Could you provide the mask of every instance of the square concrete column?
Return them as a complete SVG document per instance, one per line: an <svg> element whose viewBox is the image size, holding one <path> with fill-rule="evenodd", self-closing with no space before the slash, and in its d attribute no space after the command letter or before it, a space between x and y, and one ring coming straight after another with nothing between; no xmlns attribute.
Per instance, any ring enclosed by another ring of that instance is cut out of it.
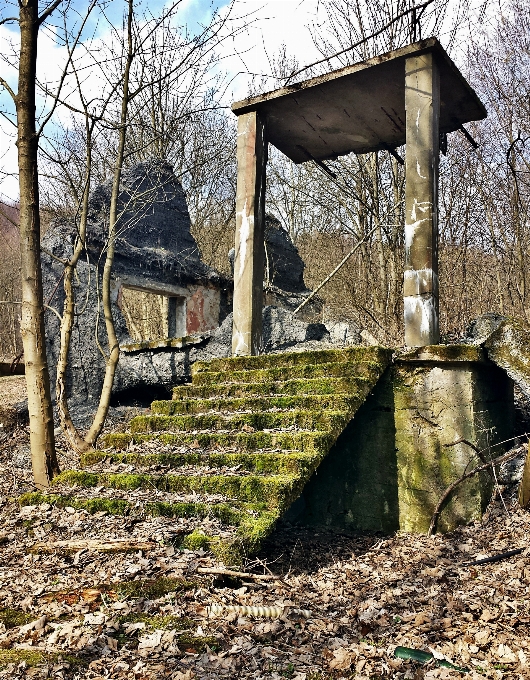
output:
<svg viewBox="0 0 530 680"><path fill-rule="evenodd" d="M406 140L406 195L404 297L405 344L410 347L420 347L439 343L438 264L438 183L440 94L439 73L433 52L406 59L405 72Z"/></svg>
<svg viewBox="0 0 530 680"><path fill-rule="evenodd" d="M267 146L265 127L256 112L249 112L238 117L237 158L236 233L235 245L232 355L254 355L259 353L262 342L262 318L263 296L264 257L265 189Z"/></svg>

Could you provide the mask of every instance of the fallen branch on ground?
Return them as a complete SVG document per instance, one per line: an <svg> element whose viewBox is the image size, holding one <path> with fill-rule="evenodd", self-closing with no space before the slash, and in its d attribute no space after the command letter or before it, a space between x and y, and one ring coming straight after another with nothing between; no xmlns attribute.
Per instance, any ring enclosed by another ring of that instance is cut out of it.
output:
<svg viewBox="0 0 530 680"><path fill-rule="evenodd" d="M520 548L501 553L495 555L490 557L477 560L470 562L466 562L461 566L473 566L497 562L522 553L524 552L524 548Z"/></svg>
<svg viewBox="0 0 530 680"><path fill-rule="evenodd" d="M520 456L526 449L524 445L477 467L471 471L463 475L446 489L443 495L437 505L433 514L427 535L432 536L436 526L436 524L444 504L447 499L456 487L462 482L480 472L501 464Z"/></svg>
<svg viewBox="0 0 530 680"><path fill-rule="evenodd" d="M236 578L243 578L259 580L278 580L277 576L265 574L261 575L247 572L242 572L218 568L213 568L197 567L197 573L212 575L230 576Z"/></svg>

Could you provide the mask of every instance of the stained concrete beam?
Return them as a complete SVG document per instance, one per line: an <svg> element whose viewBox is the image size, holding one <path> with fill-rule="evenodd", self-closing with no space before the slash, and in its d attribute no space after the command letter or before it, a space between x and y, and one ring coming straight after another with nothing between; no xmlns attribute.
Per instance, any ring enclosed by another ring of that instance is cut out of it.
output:
<svg viewBox="0 0 530 680"><path fill-rule="evenodd" d="M405 261L404 290L405 344L410 347L420 347L439 344L438 264L438 195L440 88L439 70L434 54L430 52L408 58L405 63L405 95L407 140L406 151Z"/></svg>
<svg viewBox="0 0 530 680"><path fill-rule="evenodd" d="M441 72L441 98L440 131L448 133L459 129L461 125L470 121L485 118L487 114L484 106L436 38L429 38L310 79L234 103L232 109L237 116L256 110L267 125L268 140L297 164L313 158L319 160L333 159L350 152L364 153L398 147L406 142L404 81L405 63L407 58L429 52L435 55Z"/></svg>
<svg viewBox="0 0 530 680"><path fill-rule="evenodd" d="M233 355L254 355L259 353L262 343L262 322L264 259L265 191L267 152L267 144L265 127L257 112L253 111L240 116L238 120L237 155L236 235L235 247L232 351Z"/></svg>

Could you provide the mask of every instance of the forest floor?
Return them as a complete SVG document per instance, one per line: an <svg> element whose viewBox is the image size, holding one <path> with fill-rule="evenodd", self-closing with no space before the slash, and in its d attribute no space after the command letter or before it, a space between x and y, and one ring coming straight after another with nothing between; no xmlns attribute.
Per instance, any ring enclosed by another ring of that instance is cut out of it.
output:
<svg viewBox="0 0 530 680"><path fill-rule="evenodd" d="M401 533L389 536L352 536L281 525L258 555L239 568L246 576L214 573L228 570L207 552L180 550L174 543L175 521L167 518L147 518L139 520L48 505L19 507L17 496L33 489L27 427L8 420L8 406L24 397L23 378L0 379L4 427L0 429L0 678L118 678L187 680L213 678L322 680L354 677L358 680L386 678L530 678L530 546L530 513L522 511L516 503L516 483L499 487L482 521L434 538ZM103 552L80 546L72 552L33 552L36 543L77 539L124 539L149 546L130 552ZM426 665L394 657L397 645L431 652L435 659ZM468 562L518 548L524 552L494 563L470 566ZM59 463L63 468L71 465L75 458L58 435ZM468 670L467 674L437 666L437 658ZM268 608L253 611L242 607Z"/></svg>

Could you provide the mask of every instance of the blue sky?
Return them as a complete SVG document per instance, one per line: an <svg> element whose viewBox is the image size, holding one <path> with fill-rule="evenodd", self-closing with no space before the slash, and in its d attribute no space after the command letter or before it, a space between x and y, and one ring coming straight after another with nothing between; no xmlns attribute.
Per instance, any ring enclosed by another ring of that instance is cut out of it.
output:
<svg viewBox="0 0 530 680"><path fill-rule="evenodd" d="M219 51L223 58L222 67L227 73L231 84L226 96L226 104L245 97L253 80L263 89L272 89L280 85L278 81L271 78L264 82L262 77L270 74L270 62L285 44L289 56L296 58L299 66L303 66L321 57L312 40L309 29L314 21L321 23L325 20L326 0L235 0L232 16L241 23L245 16L253 18L249 27L236 38L225 42ZM200 24L207 23L215 10L225 12L228 5L227 0L181 0L176 23L186 26L191 33L199 29ZM41 37L39 45L40 54L39 61L41 75L59 73L64 51L58 47L52 30L48 29ZM0 169L16 173L16 151L13 138L6 134L12 127L0 118ZM107 18L114 25L121 26L126 0L108 0L105 11ZM108 23L96 15L88 23L84 33L86 37L93 36L97 38L108 34ZM0 197L16 198L18 191L16 177L5 181L0 173ZM156 16L168 3L161 0L135 0L135 8L149 10ZM0 56L6 53L6 39L17 35L16 26L11 28L0 26ZM4 0L0 4L0 17L16 15L18 2L14 0ZM9 71L0 58L0 74L16 88L16 71ZM84 16L89 0L72 0L71 7ZM13 109L5 92L0 86L0 110Z"/></svg>

